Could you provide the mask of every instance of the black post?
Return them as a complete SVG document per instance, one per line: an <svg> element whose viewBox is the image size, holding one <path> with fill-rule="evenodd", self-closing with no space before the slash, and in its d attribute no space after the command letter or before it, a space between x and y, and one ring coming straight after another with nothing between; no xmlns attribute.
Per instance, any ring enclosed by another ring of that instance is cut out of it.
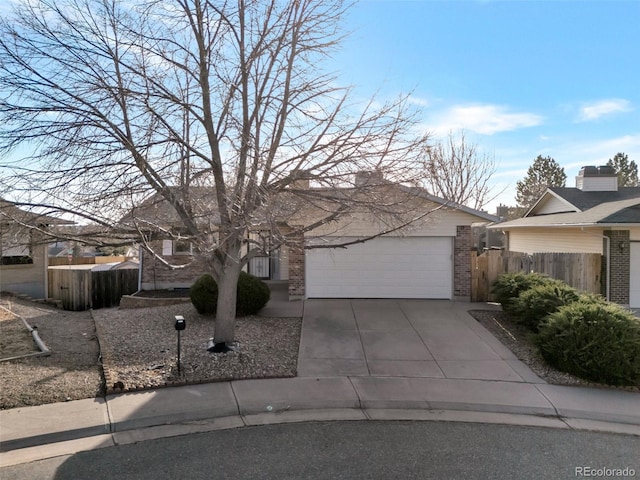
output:
<svg viewBox="0 0 640 480"><path fill-rule="evenodd" d="M182 315L176 315L175 318L176 322L175 323L175 328L177 331L177 361L178 373L181 373L181 331L186 328L186 323Z"/></svg>
<svg viewBox="0 0 640 480"><path fill-rule="evenodd" d="M177 330L177 361L178 373L181 373L181 330Z"/></svg>

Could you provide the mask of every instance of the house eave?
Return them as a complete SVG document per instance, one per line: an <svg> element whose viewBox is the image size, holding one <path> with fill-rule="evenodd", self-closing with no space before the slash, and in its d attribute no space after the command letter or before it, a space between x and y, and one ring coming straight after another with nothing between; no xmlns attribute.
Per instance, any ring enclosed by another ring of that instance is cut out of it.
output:
<svg viewBox="0 0 640 480"><path fill-rule="evenodd" d="M486 228L497 230L502 230L506 231L515 229L534 228L582 228L586 227L605 228L611 228L624 229L634 227L640 227L640 223L627 223L623 224L619 223L609 223L587 222L575 222L577 223L553 224L535 224L509 225L505 226L502 224L497 224L489 226Z"/></svg>

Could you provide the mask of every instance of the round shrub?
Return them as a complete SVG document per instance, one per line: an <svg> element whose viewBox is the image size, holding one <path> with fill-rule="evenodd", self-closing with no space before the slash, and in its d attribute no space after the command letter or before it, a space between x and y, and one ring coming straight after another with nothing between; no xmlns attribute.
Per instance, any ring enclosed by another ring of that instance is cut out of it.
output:
<svg viewBox="0 0 640 480"><path fill-rule="evenodd" d="M560 308L557 312L550 314L540 325L535 341L546 361L557 369L570 373L586 380L613 385L640 385L640 320L630 312L616 305L607 303L579 301Z"/></svg>
<svg viewBox="0 0 640 480"><path fill-rule="evenodd" d="M236 315L240 316L251 315L255 314L264 307L270 298L270 291L268 285L264 282L256 277L245 272L240 272L238 284L236 303ZM190 290L190 299L199 314L215 314L217 305L218 293L218 288L216 282L210 274L205 274L198 279L193 285Z"/></svg>
<svg viewBox="0 0 640 480"><path fill-rule="evenodd" d="M501 304L505 312L513 313L513 301L517 299L521 292L525 291L535 286L540 285L551 280L548 276L536 273L525 273L520 272L516 273L508 273L500 275L498 279L494 284L491 291L496 301Z"/></svg>
<svg viewBox="0 0 640 480"><path fill-rule="evenodd" d="M537 331L540 322L548 315L556 311L561 307L577 301L580 298L577 290L558 280L548 279L545 283L533 287L520 293L517 299L512 300L511 308L517 322L523 324L533 331Z"/></svg>
<svg viewBox="0 0 640 480"><path fill-rule="evenodd" d="M196 309L200 314L215 314L216 310L218 294L218 288L216 282L210 274L205 274L197 279L190 289L189 295L192 303Z"/></svg>
<svg viewBox="0 0 640 480"><path fill-rule="evenodd" d="M255 314L266 305L270 298L270 290L267 284L253 275L241 271L238 283L238 292L236 306L236 313L240 316Z"/></svg>

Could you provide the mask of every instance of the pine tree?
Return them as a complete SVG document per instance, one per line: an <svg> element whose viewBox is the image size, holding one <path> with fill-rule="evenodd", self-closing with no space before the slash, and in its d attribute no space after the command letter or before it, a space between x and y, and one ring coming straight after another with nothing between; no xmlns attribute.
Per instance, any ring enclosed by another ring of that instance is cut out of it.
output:
<svg viewBox="0 0 640 480"><path fill-rule="evenodd" d="M517 182L516 188L517 192L516 199L518 206L528 209L539 199L548 187L554 186L565 187L567 176L562 167L551 157L544 157L539 155L534 161L527 171L527 176L522 180Z"/></svg>
<svg viewBox="0 0 640 480"><path fill-rule="evenodd" d="M638 168L635 161L629 161L627 154L621 153L617 153L614 157L607 162L607 166L613 167L618 177L618 187L634 187L639 186L638 173Z"/></svg>

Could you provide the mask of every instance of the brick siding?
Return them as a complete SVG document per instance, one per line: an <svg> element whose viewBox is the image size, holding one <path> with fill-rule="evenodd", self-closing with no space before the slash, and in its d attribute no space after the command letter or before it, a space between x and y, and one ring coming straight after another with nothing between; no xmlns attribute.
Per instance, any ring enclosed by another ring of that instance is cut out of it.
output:
<svg viewBox="0 0 640 480"><path fill-rule="evenodd" d="M305 298L305 261L304 238L303 233L298 234L289 236L287 242L289 259L288 257L289 277L288 284L289 300Z"/></svg>
<svg viewBox="0 0 640 480"><path fill-rule="evenodd" d="M613 230L603 232L610 240L610 266L609 270L610 276L610 301L623 305L629 305L630 267L630 238L628 230Z"/></svg>
<svg viewBox="0 0 640 480"><path fill-rule="evenodd" d="M171 268L165 265L148 252L143 249L142 258L142 275L141 282L143 290L175 288L188 288L201 276L208 271L202 264L197 262L185 268ZM189 255L176 255L163 257L172 265L183 265L192 261L193 257ZM156 252L162 252L162 245L160 241L152 245Z"/></svg>
<svg viewBox="0 0 640 480"><path fill-rule="evenodd" d="M461 297L469 300L471 296L471 253L472 243L471 226L456 226L456 236L454 240L454 297Z"/></svg>

